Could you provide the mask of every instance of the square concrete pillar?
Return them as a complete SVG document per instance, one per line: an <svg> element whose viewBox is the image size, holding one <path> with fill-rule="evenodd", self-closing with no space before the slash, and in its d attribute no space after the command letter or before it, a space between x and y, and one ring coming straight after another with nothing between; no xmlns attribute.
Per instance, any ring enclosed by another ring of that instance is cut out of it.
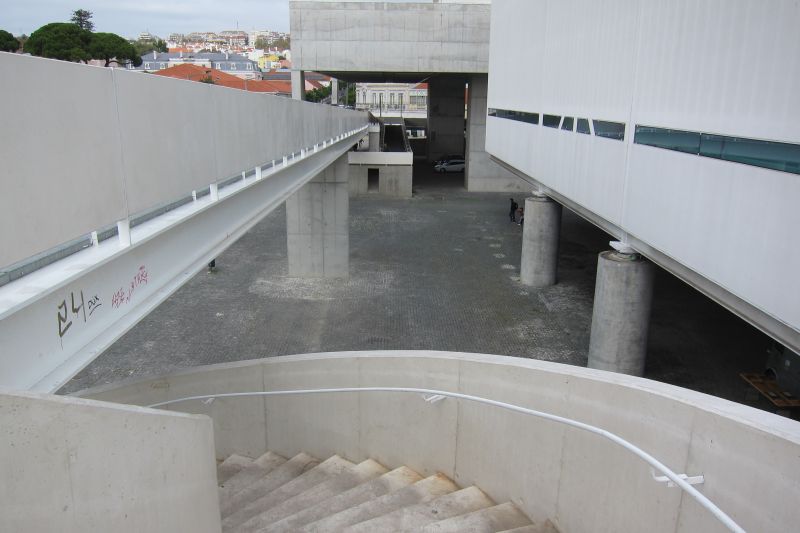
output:
<svg viewBox="0 0 800 533"><path fill-rule="evenodd" d="M428 104L428 161L435 161L446 155L459 154L465 154L465 139L464 135L465 121L465 97L466 77L443 75L434 77L429 80Z"/></svg>
<svg viewBox="0 0 800 533"><path fill-rule="evenodd" d="M465 187L470 191L497 192L518 192L530 190L530 185L491 160L485 149L488 83L488 74L476 74L469 77L466 136L466 152Z"/></svg>
<svg viewBox="0 0 800 533"><path fill-rule="evenodd" d="M305 100L305 72L300 70L292 70L291 73L292 98L298 100Z"/></svg>
<svg viewBox="0 0 800 533"><path fill-rule="evenodd" d="M349 171L348 156L345 154L338 159L299 190L286 201L288 266L290 276L297 277L340 278L349 276L349 196L348 185Z"/></svg>
<svg viewBox="0 0 800 533"><path fill-rule="evenodd" d="M339 103L338 92L339 94L339 88L338 79L332 77L331 82L331 105L338 105Z"/></svg>

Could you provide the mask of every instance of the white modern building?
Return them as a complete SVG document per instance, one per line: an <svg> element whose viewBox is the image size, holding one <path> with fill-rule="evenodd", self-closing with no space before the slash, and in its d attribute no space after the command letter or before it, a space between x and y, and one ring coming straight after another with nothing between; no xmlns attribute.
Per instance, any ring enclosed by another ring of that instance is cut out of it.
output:
<svg viewBox="0 0 800 533"><path fill-rule="evenodd" d="M793 349L800 349L800 249L795 231L800 225L800 129L797 112L800 6L795 0L745 0L708 2L556 0L442 1L438 2L291 2L297 81L306 69L382 80L431 73L428 117L433 146L443 149L465 132L474 189L534 189L527 202L521 277L534 291L555 282L560 211L570 208L607 231L615 249L600 255L588 369L484 354L394 351L305 354L197 368L170 375L119 383L65 397L51 394L275 207L286 202L288 270L295 277L344 277L349 271L349 152L362 137L381 138L369 113L120 70L0 53L0 100L0 185L0 266L15 265L20 275L0 289L0 531L66 531L399 531L652 532L794 531L800 521L800 424L794 420L640 377L654 263L667 269Z"/></svg>

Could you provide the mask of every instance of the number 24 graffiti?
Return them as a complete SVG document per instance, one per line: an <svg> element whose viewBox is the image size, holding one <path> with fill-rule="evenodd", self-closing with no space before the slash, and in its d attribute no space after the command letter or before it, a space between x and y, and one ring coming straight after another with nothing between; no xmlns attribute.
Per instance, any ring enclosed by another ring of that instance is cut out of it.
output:
<svg viewBox="0 0 800 533"><path fill-rule="evenodd" d="M70 292L69 298L64 300L57 306L58 330L59 337L63 337L72 326L74 317L78 319L82 318L84 323L87 321L87 309L89 318L102 304L99 297L95 295L86 302L84 298L83 289L76 294L74 291ZM69 305L66 301L69 300Z"/></svg>

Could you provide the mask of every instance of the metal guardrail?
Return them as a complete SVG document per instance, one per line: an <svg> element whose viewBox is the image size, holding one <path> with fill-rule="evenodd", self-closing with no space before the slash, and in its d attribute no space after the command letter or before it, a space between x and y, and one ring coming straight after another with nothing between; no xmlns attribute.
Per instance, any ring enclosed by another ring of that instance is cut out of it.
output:
<svg viewBox="0 0 800 533"><path fill-rule="evenodd" d="M629 451L647 463L654 470L661 472L664 478L652 474L653 479L658 482L669 482L669 486L678 486L721 522L728 530L739 533L746 531L709 499L692 486L690 482L702 482L702 476L688 477L684 474L678 474L646 452L623 438L604 429L564 417L511 404L465 394L430 389L391 387L355 387L351 388L314 389L228 393L193 396L156 403L146 407L154 408L190 400L204 400L227 397L270 396L337 393L386 392L422 394L426 402L434 403L446 398L453 398L492 406L556 422L601 436Z"/></svg>

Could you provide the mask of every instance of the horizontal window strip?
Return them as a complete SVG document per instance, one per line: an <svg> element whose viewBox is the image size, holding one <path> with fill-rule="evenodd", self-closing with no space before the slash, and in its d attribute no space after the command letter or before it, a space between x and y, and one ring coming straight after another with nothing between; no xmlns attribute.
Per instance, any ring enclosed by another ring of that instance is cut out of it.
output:
<svg viewBox="0 0 800 533"><path fill-rule="evenodd" d="M615 140L624 141L625 123L621 123L608 121L592 120L595 136ZM539 125L540 113L533 113L493 108L488 108L488 116L507 119L535 124ZM563 131L573 131L574 117L564 117L563 122L561 115L544 114L542 118L542 125L548 127L556 129L560 127ZM576 132L584 134L591 134L589 123L589 119L583 118L578 118Z"/></svg>
<svg viewBox="0 0 800 533"><path fill-rule="evenodd" d="M769 141L740 137L728 136L648 126L637 125L635 129L634 143L701 156L708 157L791 173L800 174L800 144L795 144Z"/></svg>
<svg viewBox="0 0 800 533"><path fill-rule="evenodd" d="M507 119L534 124L539 124L539 113L533 113L510 110L488 108L488 115L494 117Z"/></svg>

